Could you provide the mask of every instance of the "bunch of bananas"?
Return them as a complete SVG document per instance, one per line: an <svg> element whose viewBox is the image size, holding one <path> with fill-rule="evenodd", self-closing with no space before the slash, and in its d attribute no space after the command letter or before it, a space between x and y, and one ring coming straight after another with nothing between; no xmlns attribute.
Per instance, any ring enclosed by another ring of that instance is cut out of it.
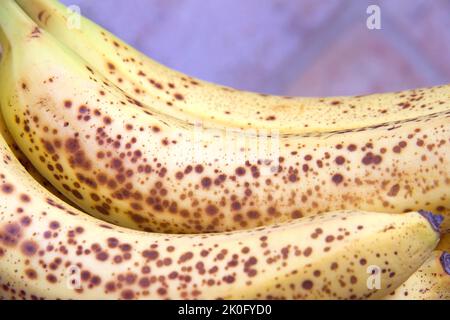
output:
<svg viewBox="0 0 450 320"><path fill-rule="evenodd" d="M238 91L197 80L157 64L84 17L77 28L70 27L71 12L55 0L1 0L0 5L0 41L3 51L0 69L0 299L379 299L450 299L448 239L434 252L441 235L450 231L450 85L360 97L304 98L277 97Z"/></svg>

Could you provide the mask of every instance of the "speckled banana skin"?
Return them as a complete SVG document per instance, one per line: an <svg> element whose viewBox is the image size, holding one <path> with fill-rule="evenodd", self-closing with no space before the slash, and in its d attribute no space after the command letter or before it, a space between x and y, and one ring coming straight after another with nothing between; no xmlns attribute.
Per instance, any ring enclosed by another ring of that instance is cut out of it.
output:
<svg viewBox="0 0 450 320"><path fill-rule="evenodd" d="M384 299L399 300L450 300L450 233L442 236L436 249L433 253L424 263L409 279L393 292Z"/></svg>
<svg viewBox="0 0 450 320"><path fill-rule="evenodd" d="M64 201L74 205L71 201L67 198L55 188L38 172L26 157L21 151L10 134L4 122L3 117L0 112L0 134L4 139L7 144L11 149L13 151L14 155L20 162L31 176L39 183L43 186L49 191Z"/></svg>
<svg viewBox="0 0 450 320"><path fill-rule="evenodd" d="M428 257L439 241L439 234L426 216L415 212L400 214L343 211L307 218L303 218L284 224L227 233L188 235L172 235L140 232L115 226L93 218L63 202L43 188L26 172L0 136L0 298L11 299L283 299L361 299L382 297L405 281ZM380 267L381 287L371 290L366 284L370 274L367 268L373 265Z"/></svg>
<svg viewBox="0 0 450 320"><path fill-rule="evenodd" d="M126 95L34 23L8 1L3 1L1 10L2 43L6 49L0 70L2 112L12 136L33 165L59 190L83 209L95 216L113 223L137 229L178 233L218 232L254 227L334 210L349 209L386 212L403 212L422 209L448 213L450 181L450 110L443 111L407 120L353 130L280 136L278 148L252 160L252 147L258 145L260 137L252 133L209 129L199 134L196 127L191 124L142 107L142 103ZM228 146L233 144L243 146L229 150ZM202 153L200 158L192 158L197 153Z"/></svg>
<svg viewBox="0 0 450 320"><path fill-rule="evenodd" d="M212 122L218 125L257 129L274 129L282 133L298 133L362 128L388 122L413 118L427 114L448 110L450 90L449 85L427 89L422 89L393 93L354 97L310 98L295 98L271 96L234 90L189 77L161 65L132 48L110 33L87 19L81 17L81 23L77 24L75 15L69 12L65 6L54 0L17 0L24 10L43 28L50 32L60 41L72 49L112 82L124 90L127 94L143 103L165 113L189 122L199 119Z"/></svg>
<svg viewBox="0 0 450 320"><path fill-rule="evenodd" d="M403 284L392 293L385 298L388 300L450 300L450 253L443 251L435 251L427 261ZM444 262L447 266L447 272L445 269Z"/></svg>

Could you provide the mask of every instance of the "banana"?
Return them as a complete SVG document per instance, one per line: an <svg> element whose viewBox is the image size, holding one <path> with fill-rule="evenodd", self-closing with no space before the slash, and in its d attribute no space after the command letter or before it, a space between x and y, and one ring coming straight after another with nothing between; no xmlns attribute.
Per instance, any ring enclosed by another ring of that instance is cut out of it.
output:
<svg viewBox="0 0 450 320"><path fill-rule="evenodd" d="M179 119L190 122L200 119L204 122L211 122L218 126L274 130L280 133L302 133L314 131L330 131L361 128L394 121L409 119L449 109L450 85L424 89L419 89L394 93L352 97L308 98L279 97L240 91L198 80L170 69L145 56L93 22L70 11L56 0L16 0L20 5L37 23L82 57L113 83L124 90L128 95L141 102Z"/></svg>
<svg viewBox="0 0 450 320"><path fill-rule="evenodd" d="M415 273L410 276L408 280L384 299L391 300L450 300L450 233L442 236L438 245L433 253Z"/></svg>
<svg viewBox="0 0 450 320"><path fill-rule="evenodd" d="M388 300L450 300L450 253L443 251L435 251L431 256L409 279L393 292L384 299Z"/></svg>
<svg viewBox="0 0 450 320"><path fill-rule="evenodd" d="M93 218L63 202L43 188L28 174L16 159L4 140L0 136L0 299L282 299L362 299L383 297L407 279L426 259L438 243L440 216L434 216L428 212L397 214L350 211L341 211L256 229L214 234L176 235L149 233L118 227Z"/></svg>
<svg viewBox="0 0 450 320"><path fill-rule="evenodd" d="M48 191L52 193L59 198L73 206L74 204L47 181L34 167L26 157L21 151L17 145L7 129L6 125L1 114L0 115L0 134L4 139L13 152L15 157L17 158L31 176L40 184L45 187Z"/></svg>
<svg viewBox="0 0 450 320"><path fill-rule="evenodd" d="M204 128L161 113L125 94L72 52L35 24L11 1L2 1L0 7L1 42L5 50L0 71L0 98L5 121L16 142L34 165L54 186L88 213L112 223L136 229L180 233L219 232L254 227L335 210L348 209L397 213L422 209L448 212L450 177L450 151L449 144L450 110L376 126L344 131L276 136L272 133Z"/></svg>

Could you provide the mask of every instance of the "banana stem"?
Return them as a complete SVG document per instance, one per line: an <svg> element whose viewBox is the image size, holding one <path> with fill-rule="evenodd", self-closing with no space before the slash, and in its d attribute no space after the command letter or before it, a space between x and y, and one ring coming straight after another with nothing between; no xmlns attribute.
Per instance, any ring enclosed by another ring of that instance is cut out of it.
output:
<svg viewBox="0 0 450 320"><path fill-rule="evenodd" d="M426 218L433 228L437 233L440 233L440 227L443 221L443 216L434 214L432 212L423 210L419 210L419 212L422 216Z"/></svg>
<svg viewBox="0 0 450 320"><path fill-rule="evenodd" d="M443 252L440 258L440 261L442 265L443 269L446 273L450 275L450 253L446 252Z"/></svg>

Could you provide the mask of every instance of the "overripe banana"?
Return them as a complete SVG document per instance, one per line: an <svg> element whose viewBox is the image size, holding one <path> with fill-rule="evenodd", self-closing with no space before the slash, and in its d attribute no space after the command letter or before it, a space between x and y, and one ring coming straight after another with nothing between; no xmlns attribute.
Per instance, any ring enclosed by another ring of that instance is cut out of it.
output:
<svg viewBox="0 0 450 320"><path fill-rule="evenodd" d="M408 119L449 109L450 86L445 86L392 93L356 97L302 98L279 97L239 91L205 82L182 74L157 63L123 42L112 34L85 18L74 14L56 0L16 0L22 7L38 24L80 55L113 83L124 90L128 95L142 102L144 106L149 105L165 113L189 122L200 120L207 122L211 121L217 125L256 129L272 129L282 133L301 133L315 131L328 131L361 128L393 121Z"/></svg>
<svg viewBox="0 0 450 320"><path fill-rule="evenodd" d="M450 300L450 253L443 251L434 251L430 258L404 283L392 293L385 298L389 300Z"/></svg>
<svg viewBox="0 0 450 320"><path fill-rule="evenodd" d="M26 157L21 151L20 149L14 141L9 132L3 119L3 117L0 113L0 136L2 136L7 144L12 150L14 155L32 177L49 191L64 201L74 205L71 201L67 198L55 188L38 172Z"/></svg>
<svg viewBox="0 0 450 320"><path fill-rule="evenodd" d="M72 52L35 24L11 1L2 1L0 8L1 43L6 48L0 71L2 111L9 129L17 143L39 171L62 192L89 213L119 225L148 230L180 233L226 231L253 227L339 209L396 212L424 209L443 211L448 210L450 178L449 110L401 121L346 131L275 136L234 130L201 130L196 126L158 112L125 94Z"/></svg>
<svg viewBox="0 0 450 320"><path fill-rule="evenodd" d="M93 218L71 207L45 190L26 172L0 136L0 283L0 298L7 299L211 299L225 298L248 299L262 298L315 299L357 299L382 297L405 281L425 260L436 246L439 238L438 227L440 218L427 212L396 214L345 211L296 220L286 224L222 234L174 235L146 233L114 226ZM374 276L369 267L380 266Z"/></svg>
<svg viewBox="0 0 450 320"><path fill-rule="evenodd" d="M384 299L391 300L450 300L450 233L442 236L436 249L433 253L424 263L409 279L393 292Z"/></svg>

